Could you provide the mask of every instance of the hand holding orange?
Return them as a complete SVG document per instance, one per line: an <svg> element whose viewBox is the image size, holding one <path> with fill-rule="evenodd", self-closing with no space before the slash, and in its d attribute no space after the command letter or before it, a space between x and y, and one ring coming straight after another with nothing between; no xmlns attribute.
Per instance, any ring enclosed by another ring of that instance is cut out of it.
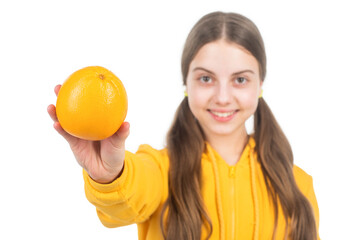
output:
<svg viewBox="0 0 349 240"><path fill-rule="evenodd" d="M87 140L101 140L109 137L117 131L126 118L128 103L125 89L119 78L114 75L111 71L99 66L94 66L81 69L73 73L63 84L57 96L56 111L58 120L64 130L70 134L76 137Z"/></svg>

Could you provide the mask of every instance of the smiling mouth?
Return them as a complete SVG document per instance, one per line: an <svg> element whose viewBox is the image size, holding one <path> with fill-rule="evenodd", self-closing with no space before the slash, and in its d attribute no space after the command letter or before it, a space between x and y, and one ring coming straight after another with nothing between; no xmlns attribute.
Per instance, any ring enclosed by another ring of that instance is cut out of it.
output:
<svg viewBox="0 0 349 240"><path fill-rule="evenodd" d="M208 110L209 112L218 117L222 118L226 118L231 116L236 112L239 110L235 110L227 112L221 112L210 110Z"/></svg>

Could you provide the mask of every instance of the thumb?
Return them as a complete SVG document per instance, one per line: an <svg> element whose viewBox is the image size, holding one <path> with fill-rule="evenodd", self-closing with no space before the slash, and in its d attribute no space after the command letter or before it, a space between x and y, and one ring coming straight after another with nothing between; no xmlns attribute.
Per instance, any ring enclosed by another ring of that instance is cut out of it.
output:
<svg viewBox="0 0 349 240"><path fill-rule="evenodd" d="M118 130L115 134L121 139L126 140L127 136L128 137L130 130L130 124L127 122L126 122L122 123L122 124Z"/></svg>
<svg viewBox="0 0 349 240"><path fill-rule="evenodd" d="M120 127L110 138L111 141L116 145L120 145L120 143L124 143L130 132L130 124L128 122L124 122Z"/></svg>

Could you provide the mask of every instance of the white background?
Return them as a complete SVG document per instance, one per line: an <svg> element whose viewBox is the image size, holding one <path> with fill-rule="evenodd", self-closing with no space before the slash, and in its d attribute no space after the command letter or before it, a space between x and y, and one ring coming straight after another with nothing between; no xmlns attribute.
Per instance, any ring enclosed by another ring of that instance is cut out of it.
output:
<svg viewBox="0 0 349 240"><path fill-rule="evenodd" d="M93 207L84 196L82 173L67 144L54 130L45 108L56 100L53 90L55 85L61 83L73 72L83 67L94 65L104 66L115 73L124 82L129 98L129 110L127 118L131 125L131 133L127 142L127 148L134 152L140 144L147 143L156 148L162 148L167 130L171 123L175 111L183 96L180 69L180 57L185 39L189 31L199 18L208 13L217 10L238 12L250 18L259 27L265 42L268 61L268 70L264 88L264 96L292 145L296 163L312 176L320 210L320 234L323 239L348 239L348 185L349 181L348 166L348 96L349 16L345 1L274 1L173 1L169 4L164 1L61 1L5 1L1 0L0 7L0 116L1 151L0 180L0 239L137 239L137 230L135 225L109 230L100 224Z"/></svg>

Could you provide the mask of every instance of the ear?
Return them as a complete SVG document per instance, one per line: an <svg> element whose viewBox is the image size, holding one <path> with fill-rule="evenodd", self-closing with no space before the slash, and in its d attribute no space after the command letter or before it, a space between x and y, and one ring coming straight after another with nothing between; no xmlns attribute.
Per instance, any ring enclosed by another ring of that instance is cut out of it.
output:
<svg viewBox="0 0 349 240"><path fill-rule="evenodd" d="M263 93L263 85L264 81L260 81L260 87L259 94L259 98L262 97Z"/></svg>
<svg viewBox="0 0 349 240"><path fill-rule="evenodd" d="M262 88L264 81L260 80L260 87Z"/></svg>
<svg viewBox="0 0 349 240"><path fill-rule="evenodd" d="M187 91L187 87L188 86L184 85L184 96L187 97L188 95Z"/></svg>

